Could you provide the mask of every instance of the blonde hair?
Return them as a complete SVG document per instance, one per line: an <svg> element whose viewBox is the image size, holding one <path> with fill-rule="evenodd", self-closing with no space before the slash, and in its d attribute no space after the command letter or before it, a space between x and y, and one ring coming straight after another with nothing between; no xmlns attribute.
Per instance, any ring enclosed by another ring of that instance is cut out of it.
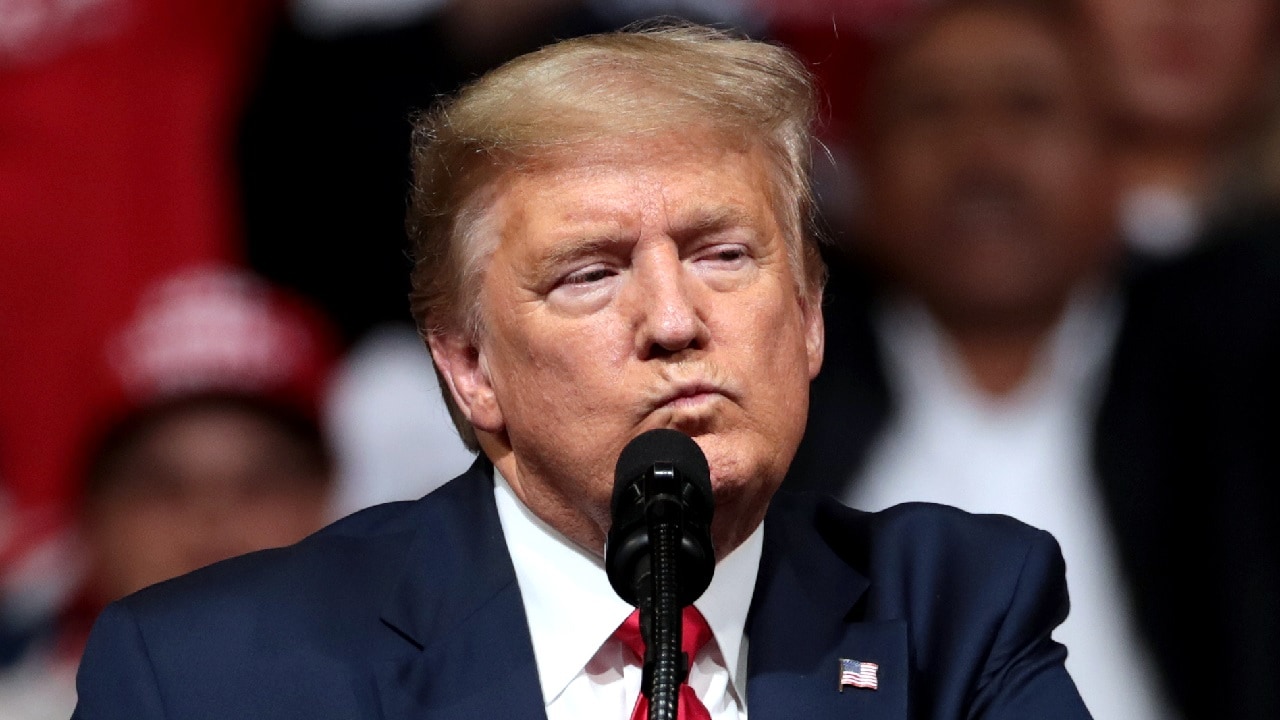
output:
<svg viewBox="0 0 1280 720"><path fill-rule="evenodd" d="M792 268L802 291L822 286L825 270L812 229L813 202L809 182L815 97L810 75L790 51L702 26L664 25L565 40L513 60L487 74L415 119L411 153L414 180L409 200L407 227L414 259L410 294L411 310L422 336L457 331L477 340L482 329L479 301L484 259L493 249L497 240L487 222L497 180L507 172L541 160L553 159L592 143L625 141L663 134L710 130L728 149L762 148L770 164L774 209L787 240ZM440 382L447 405L465 443L473 450L478 448L473 428L455 405L446 383Z"/></svg>

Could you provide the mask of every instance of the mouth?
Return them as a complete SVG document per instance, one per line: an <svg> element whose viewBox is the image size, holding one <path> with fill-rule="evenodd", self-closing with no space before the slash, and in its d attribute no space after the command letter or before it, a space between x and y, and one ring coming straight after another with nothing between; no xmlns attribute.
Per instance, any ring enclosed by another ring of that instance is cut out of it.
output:
<svg viewBox="0 0 1280 720"><path fill-rule="evenodd" d="M1024 233L1026 208L1018 199L1005 196L989 195L960 198L951 203L945 214L945 224L947 232L957 238L1020 238Z"/></svg>
<svg viewBox="0 0 1280 720"><path fill-rule="evenodd" d="M734 415L742 402L741 385L731 373L712 362L672 365L658 368L658 373L642 398L637 421L644 430L659 427L675 429L695 437L722 429L728 416Z"/></svg>
<svg viewBox="0 0 1280 720"><path fill-rule="evenodd" d="M733 399L732 393L721 384L704 379L691 379L666 384L657 391L650 404L649 413L663 416L664 424L678 423L695 418L709 419L713 414L721 401Z"/></svg>
<svg viewBox="0 0 1280 720"><path fill-rule="evenodd" d="M657 404L657 409L668 408L678 410L696 409L722 399L726 396L722 389L710 383L702 382L692 382L678 385L662 396Z"/></svg>

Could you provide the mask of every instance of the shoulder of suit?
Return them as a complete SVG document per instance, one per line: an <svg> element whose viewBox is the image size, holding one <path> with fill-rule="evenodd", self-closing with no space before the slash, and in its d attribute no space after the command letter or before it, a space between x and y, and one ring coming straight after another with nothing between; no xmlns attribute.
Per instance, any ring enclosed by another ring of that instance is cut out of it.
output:
<svg viewBox="0 0 1280 720"><path fill-rule="evenodd" d="M439 527L455 521L448 485L420 500L389 503L368 508L334 522L294 545L250 553L223 561L145 589L120 601L138 617L164 623L199 623L199 627L218 628L217 622L208 623L209 618L255 616L282 610L301 623L309 618L321 623L383 601L404 572L404 560L423 528Z"/></svg>
<svg viewBox="0 0 1280 720"><path fill-rule="evenodd" d="M782 513L811 516L812 523L820 530L834 536L843 535L848 542L901 542L911 547L945 542L960 551L987 547L993 544L1019 546L1052 539L1049 534L1006 515L972 513L950 506L924 502L907 502L874 513L849 507L821 493L780 491L775 499L775 504Z"/></svg>
<svg viewBox="0 0 1280 720"><path fill-rule="evenodd" d="M1053 619L1066 613L1065 563L1052 535L1007 516L974 514L938 504L908 503L877 512L864 512L846 507L828 498L808 498L799 503L812 515L810 523L817 531L823 551L811 548L810 552L831 552L869 581L869 588L861 602L865 619L904 619L933 628L950 627L958 621L971 630L983 629L993 633L1006 622L1010 609L1027 603Z"/></svg>
<svg viewBox="0 0 1280 720"><path fill-rule="evenodd" d="M778 493L779 514L805 518L804 524L814 527L822 544L875 583L932 579L957 573L1016 581L1029 562L1037 572L1054 574L1061 564L1061 552L1051 534L1004 515L976 514L933 503L906 503L873 513L849 508L828 497L812 493Z"/></svg>
<svg viewBox="0 0 1280 720"><path fill-rule="evenodd" d="M1054 540L1048 533L1007 515L971 513L951 506L921 502L913 502L897 505L869 515L878 535L899 539L915 546L938 544L950 548L957 552L989 552L1003 548L1018 554L1032 544Z"/></svg>

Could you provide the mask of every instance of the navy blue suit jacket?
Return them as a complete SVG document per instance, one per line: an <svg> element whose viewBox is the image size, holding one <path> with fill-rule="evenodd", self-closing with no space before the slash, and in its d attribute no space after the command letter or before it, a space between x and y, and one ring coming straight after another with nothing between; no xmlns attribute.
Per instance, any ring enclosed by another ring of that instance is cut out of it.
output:
<svg viewBox="0 0 1280 720"><path fill-rule="evenodd" d="M399 720L542 719L545 715L526 618L494 503L491 466L480 460L468 472L420 501L381 506L350 516L292 547L246 555L145 590L108 607L95 625L78 677L78 720L373 719ZM873 514L853 511L817 496L778 494L767 515L761 568L746 629L749 639L747 702L752 720L819 718L899 719L903 718L1076 719L1089 717L1063 664L1066 652L1049 634L1068 612L1063 562L1052 537L1005 517L969 515L939 506L911 505ZM839 657L879 663L879 689L838 688Z"/></svg>

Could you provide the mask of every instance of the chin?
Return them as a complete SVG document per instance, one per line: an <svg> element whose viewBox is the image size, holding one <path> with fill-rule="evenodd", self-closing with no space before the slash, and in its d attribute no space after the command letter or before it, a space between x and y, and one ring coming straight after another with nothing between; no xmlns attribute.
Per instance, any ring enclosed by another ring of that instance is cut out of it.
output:
<svg viewBox="0 0 1280 720"><path fill-rule="evenodd" d="M734 453L731 444L729 447L710 449L704 447L711 470L712 487L717 506L738 504L745 498L756 495L763 491L769 497L780 483L783 473L771 468L768 464L745 453Z"/></svg>

